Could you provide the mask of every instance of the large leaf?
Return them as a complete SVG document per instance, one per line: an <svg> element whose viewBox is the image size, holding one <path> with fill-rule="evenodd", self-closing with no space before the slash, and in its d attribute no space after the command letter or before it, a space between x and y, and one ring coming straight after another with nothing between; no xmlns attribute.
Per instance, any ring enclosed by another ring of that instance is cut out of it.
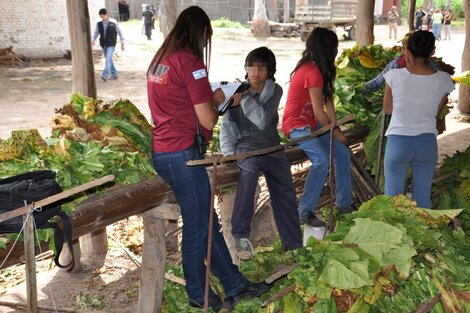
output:
<svg viewBox="0 0 470 313"><path fill-rule="evenodd" d="M353 243L358 245L362 249L378 259L379 261L382 260L383 255L388 253L395 248L401 243L403 232L399 229L389 224L382 222L373 220L369 218L358 218L354 220L355 224L350 230L343 240L344 243Z"/></svg>

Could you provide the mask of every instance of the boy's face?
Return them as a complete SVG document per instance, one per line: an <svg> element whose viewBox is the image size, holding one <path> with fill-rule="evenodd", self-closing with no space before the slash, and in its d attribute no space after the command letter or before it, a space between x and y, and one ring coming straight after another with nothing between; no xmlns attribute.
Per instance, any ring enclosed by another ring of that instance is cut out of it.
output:
<svg viewBox="0 0 470 313"><path fill-rule="evenodd" d="M100 17L102 20L103 21L108 21L109 19L109 15L107 14L101 14Z"/></svg>
<svg viewBox="0 0 470 313"><path fill-rule="evenodd" d="M264 83L268 78L268 70L265 63L261 62L253 62L253 63L245 67L249 81L251 84L255 84Z"/></svg>

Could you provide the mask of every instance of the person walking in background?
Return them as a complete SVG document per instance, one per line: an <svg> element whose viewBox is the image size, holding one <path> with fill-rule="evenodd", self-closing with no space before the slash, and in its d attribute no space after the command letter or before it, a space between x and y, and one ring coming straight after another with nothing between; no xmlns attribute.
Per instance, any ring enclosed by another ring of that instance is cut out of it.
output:
<svg viewBox="0 0 470 313"><path fill-rule="evenodd" d="M405 68L391 70L384 75L386 82L383 104L385 114L391 115L391 120L386 132L387 139L384 162L385 188L385 194L393 196L404 193L409 164L411 164L413 189L412 196L420 208L431 208L431 194L432 180L438 156L436 134L436 120L438 113L447 102L447 96L455 88L450 75L441 71L437 71L427 64L435 49L435 39L432 33L424 31L417 31L410 36L405 53L407 61Z"/></svg>
<svg viewBox="0 0 470 313"><path fill-rule="evenodd" d="M206 65L210 57L212 29L209 17L200 7L191 6L181 12L173 28L167 36L150 63L147 73L147 86L149 106L154 124L152 132L152 154L153 166L160 177L168 183L179 204L183 221L182 254L182 264L189 304L195 307L202 307L204 303L206 256L208 244L209 213L211 209L211 187L206 169L201 166L190 167L186 165L189 160L204 159L203 138L210 140L219 115L216 107L226 99L222 89L212 91L209 83ZM270 286L263 282L253 283L247 280L233 263L216 217L213 223L211 269L223 287L226 295L226 307L230 308L241 299L248 297L257 297L269 290ZM210 290L208 303L217 313L223 306L220 297Z"/></svg>
<svg viewBox="0 0 470 313"><path fill-rule="evenodd" d="M430 10L424 19L425 19L426 31L432 31L432 17L434 13L434 10L431 8Z"/></svg>
<svg viewBox="0 0 470 313"><path fill-rule="evenodd" d="M155 18L155 15L152 10L151 10L149 5L148 4L142 14L145 30L145 35L147 36L147 40L151 40L152 38L152 25Z"/></svg>
<svg viewBox="0 0 470 313"><path fill-rule="evenodd" d="M426 15L426 14L423 10L422 6L420 6L415 14L416 19L415 20L415 30L421 30L422 28L423 22Z"/></svg>
<svg viewBox="0 0 470 313"><path fill-rule="evenodd" d="M453 17L452 12L450 9L446 9L445 11L444 18L445 38L444 40L448 40L447 39L451 40L451 22Z"/></svg>
<svg viewBox="0 0 470 313"><path fill-rule="evenodd" d="M99 10L99 14L101 21L97 23L93 37L93 46L99 35L99 42L102 49L103 54L105 58L105 67L101 75L101 80L106 81L109 79L113 80L118 78L118 73L114 65L113 61L113 57L115 49L117 42L117 35L119 35L121 43L121 50L124 51L125 47L125 40L121 29L118 23L115 19L110 18L106 9L104 8Z"/></svg>
<svg viewBox="0 0 470 313"><path fill-rule="evenodd" d="M437 8L432 16L432 33L433 33L436 40L440 41L441 39L441 28L443 19L443 15L441 9Z"/></svg>
<svg viewBox="0 0 470 313"><path fill-rule="evenodd" d="M275 83L276 61L274 53L266 47L260 47L250 52L245 59L246 78L251 87L244 94L234 94L235 106L226 112L221 125L220 140L220 146L224 156L272 147L280 144L280 138L277 127L279 121L278 108L283 92L281 87ZM296 192L292 182L291 165L283 150L275 153L247 158L236 161L240 171L231 222L232 226L232 234L235 238L237 255L242 260L250 259L253 254L253 249L249 238L254 211L255 194L259 176L264 173L270 196L275 220L284 249L288 250L302 247L302 241L296 199Z"/></svg>
<svg viewBox="0 0 470 313"><path fill-rule="evenodd" d="M396 41L397 37L397 32L399 17L398 11L396 6L392 6L390 11L388 13L389 34L389 39L393 38L392 37L392 33L393 33L393 37Z"/></svg>
<svg viewBox="0 0 470 313"><path fill-rule="evenodd" d="M282 121L282 131L291 140L310 135L314 131L336 121L336 116L333 103L334 81L336 75L335 60L338 50L338 38L334 32L325 28L317 27L312 32L306 42L306 47L292 74ZM325 223L314 214L328 174L329 166L330 146L329 133L311 139L300 142L299 146L305 153L312 164L304 185L303 193L299 205L299 214L302 223L314 227L325 227ZM334 161L336 208L339 212L349 213L355 210L353 203L351 173L350 150L346 145L348 140L338 126L334 131Z"/></svg>

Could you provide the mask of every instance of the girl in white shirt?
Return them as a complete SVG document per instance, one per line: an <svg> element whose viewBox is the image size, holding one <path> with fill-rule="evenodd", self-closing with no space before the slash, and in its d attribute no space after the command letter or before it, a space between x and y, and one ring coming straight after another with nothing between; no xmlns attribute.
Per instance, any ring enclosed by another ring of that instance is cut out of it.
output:
<svg viewBox="0 0 470 313"><path fill-rule="evenodd" d="M411 164L413 189L412 196L420 208L431 208L431 194L432 180L438 156L436 134L437 136L436 121L438 113L447 102L447 96L454 88L450 75L441 71L437 71L428 65L428 61L435 50L435 39L432 33L424 31L417 31L411 35L405 51L406 67L392 70L384 75L386 83L383 105L385 113L391 115L391 121L386 132L387 140L384 163L385 183L385 194L392 195L403 194L409 165Z"/></svg>

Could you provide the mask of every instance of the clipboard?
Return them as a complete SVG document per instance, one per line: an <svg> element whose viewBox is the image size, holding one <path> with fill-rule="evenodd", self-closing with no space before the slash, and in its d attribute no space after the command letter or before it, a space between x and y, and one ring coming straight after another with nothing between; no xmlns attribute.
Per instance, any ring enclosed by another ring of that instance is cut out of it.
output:
<svg viewBox="0 0 470 313"><path fill-rule="evenodd" d="M223 82L217 83L212 83L210 87L214 90L218 88L221 88L224 93L226 97L226 101L223 103L218 106L219 115L222 115L230 108L234 101L232 97L235 93L242 93L249 89L251 86L250 84L245 82L241 83L235 82L234 83L221 81Z"/></svg>

